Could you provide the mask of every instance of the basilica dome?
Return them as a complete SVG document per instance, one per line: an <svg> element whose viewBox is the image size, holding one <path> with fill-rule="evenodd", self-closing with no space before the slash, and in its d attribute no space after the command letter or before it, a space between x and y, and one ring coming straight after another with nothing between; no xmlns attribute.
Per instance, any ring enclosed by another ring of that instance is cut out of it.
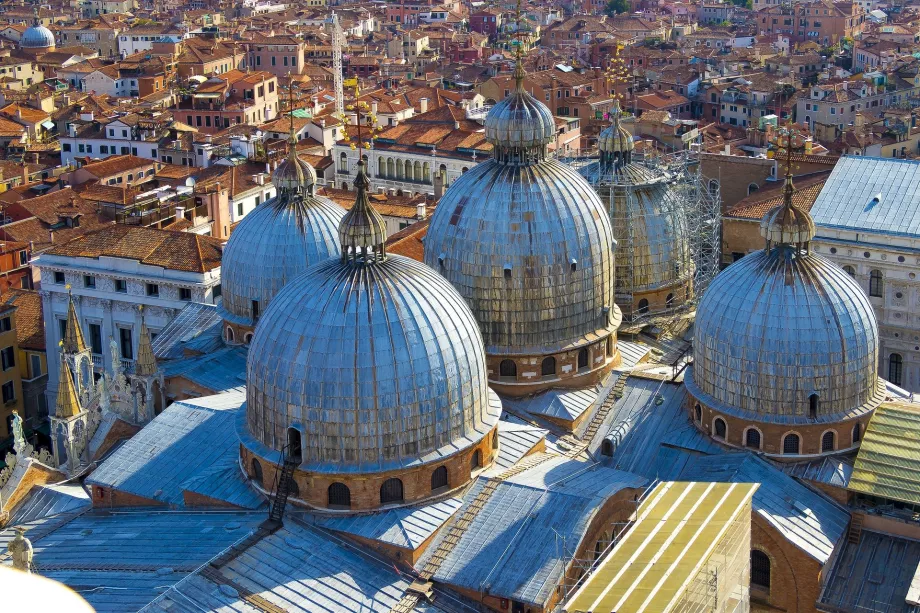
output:
<svg viewBox="0 0 920 613"><path fill-rule="evenodd" d="M278 167L272 177L277 193L275 197L258 206L243 219L232 233L223 253L221 270L222 298L221 313L231 332L224 332L229 341L243 341L281 288L311 265L339 255L338 226L345 213L344 209L327 198L315 195L315 173L310 165L298 158L292 144L289 155Z"/></svg>
<svg viewBox="0 0 920 613"><path fill-rule="evenodd" d="M25 30L22 35L20 41L20 47L27 49L49 49L55 47L55 41L54 34L47 28L36 23Z"/></svg>
<svg viewBox="0 0 920 613"><path fill-rule="evenodd" d="M358 194L356 205L342 221L340 231L342 257L326 260L310 268L280 291L261 319L248 357L246 427L256 454L266 457L286 447L297 448L302 458L298 469L317 475L364 475L405 470L462 456L467 480L471 465L482 464L491 452L490 436L500 415L500 400L489 390L481 335L472 313L451 285L425 264L385 252L386 232L379 215L369 204L362 162L356 182ZM469 460L477 452L479 460Z"/></svg>
<svg viewBox="0 0 920 613"><path fill-rule="evenodd" d="M723 423L713 425L717 435L726 438L726 418L742 423L763 429L764 444L770 436L764 424L780 425L777 435L786 435L784 427L795 426L793 444L775 442L773 452L802 454L809 451L808 430L815 432L811 452L834 451L858 442L858 431L851 441L850 428L828 430L829 425L866 418L882 399L882 386L877 374L879 344L878 327L873 307L860 285L840 267L809 249L815 230L808 212L791 203L792 181L787 179L787 201L766 215L760 231L767 241L766 249L750 254L721 272L709 286L697 309L693 348L694 364L686 379L687 390L699 405L717 414ZM705 426L709 420L697 413L697 422ZM745 444L737 427L738 443Z"/></svg>
<svg viewBox="0 0 920 613"><path fill-rule="evenodd" d="M425 262L448 279L468 303L478 321L489 359L490 379L499 391L524 394L534 391L534 384L561 384L565 378L579 374L595 375L612 367L618 356L614 338L620 315L613 303L614 244L609 219L601 202L588 183L572 168L548 157L547 144L554 138L553 117L548 108L523 89L523 71L518 65L516 90L493 108L485 120L485 133L493 148L493 159L480 163L458 178L438 203L425 238Z"/></svg>

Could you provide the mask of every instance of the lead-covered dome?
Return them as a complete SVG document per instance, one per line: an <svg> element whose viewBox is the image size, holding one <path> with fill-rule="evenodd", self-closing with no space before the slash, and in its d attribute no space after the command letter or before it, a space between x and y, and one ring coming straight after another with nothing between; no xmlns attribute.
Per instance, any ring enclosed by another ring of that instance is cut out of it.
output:
<svg viewBox="0 0 920 613"><path fill-rule="evenodd" d="M296 151L296 140L292 135L289 144L289 154L278 166L272 174L272 183L280 189L296 190L313 189L317 181L316 172L310 164L300 158Z"/></svg>
<svg viewBox="0 0 920 613"><path fill-rule="evenodd" d="M555 120L549 108L518 86L518 91L511 95L507 96L492 108L485 121L485 139L494 145L500 144L506 147L526 149L543 147L555 140ZM518 64L515 69L515 78L520 83L523 79L523 68Z"/></svg>
<svg viewBox="0 0 920 613"><path fill-rule="evenodd" d="M472 313L454 289L432 269L408 258L386 255L383 242L372 246L354 244L343 250L343 257L316 264L288 285L275 298L259 324L248 358L246 419L248 433L265 449L279 451L290 441L292 428L302 433L302 462L299 469L319 473L377 473L411 467L458 454L480 443L497 424L501 404L487 386L487 374L481 337ZM364 186L362 164L359 168L359 193L355 208L365 212L343 220L342 236L355 237L362 232L355 219L372 217Z"/></svg>
<svg viewBox="0 0 920 613"><path fill-rule="evenodd" d="M316 196L314 183L291 180L274 182L284 164L290 168L300 163L311 170L301 174L307 178L313 169L293 153L277 168L273 181L278 191L275 197L258 206L243 219L232 233L223 253L221 271L222 295L221 314L228 325L252 328L278 292L292 279L314 264L339 255L338 226L345 213L344 209L326 197ZM232 340L243 341L244 336Z"/></svg>
<svg viewBox="0 0 920 613"><path fill-rule="evenodd" d="M47 28L36 23L25 30L20 39L20 47L28 49L45 49L55 47L55 41L54 34Z"/></svg>
<svg viewBox="0 0 920 613"><path fill-rule="evenodd" d="M710 285L698 306L695 326L692 373L687 376L688 392L704 405L723 413L756 421L788 423L832 422L859 416L876 407L882 397L877 372L879 342L877 321L873 307L860 285L837 265L811 251L807 240L797 244L785 240L747 256L720 273ZM781 218L811 222L808 213L791 205L791 192L784 207L795 209L782 212ZM777 218L775 210L766 217Z"/></svg>

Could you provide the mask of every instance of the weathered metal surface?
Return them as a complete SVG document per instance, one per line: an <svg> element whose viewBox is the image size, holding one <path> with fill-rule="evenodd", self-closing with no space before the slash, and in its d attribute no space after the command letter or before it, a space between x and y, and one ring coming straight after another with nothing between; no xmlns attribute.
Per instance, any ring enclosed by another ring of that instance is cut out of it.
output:
<svg viewBox="0 0 920 613"><path fill-rule="evenodd" d="M877 406L881 393L876 372L879 346L878 328L874 309L860 286L841 268L821 256L784 245L753 253L727 268L713 281L699 305L696 317L692 368L684 379L690 393L716 410L746 418L785 423L811 423L860 414ZM810 416L810 394L819 395L815 420Z"/></svg>
<svg viewBox="0 0 920 613"><path fill-rule="evenodd" d="M848 486L850 490L882 498L920 505L920 405L905 403L894 403L890 405L884 404L877 409L865 431Z"/></svg>
<svg viewBox="0 0 920 613"><path fill-rule="evenodd" d="M247 388L248 431L261 444L276 450L287 444L288 427L303 428L303 470L338 472L382 470L410 465L425 457L454 452L476 443L495 425L501 409L490 396L481 337L472 314L454 289L433 270L423 264L397 255L369 264L335 258L316 265L282 290L261 320L249 353Z"/></svg>
<svg viewBox="0 0 920 613"><path fill-rule="evenodd" d="M7 525L14 526L44 518L52 517L65 513L70 513L91 507L91 501L89 496L80 484L62 484L60 485L44 485L34 487L26 499L17 505L13 511Z"/></svg>
<svg viewBox="0 0 920 613"><path fill-rule="evenodd" d="M221 319L216 306L202 303L189 303L159 332L152 344L154 355L159 359L173 360L182 358L186 355L183 349L194 347L206 349L200 353L210 353L219 347Z"/></svg>
<svg viewBox="0 0 920 613"><path fill-rule="evenodd" d="M188 357L183 359L163 362L162 368L165 378L170 379L180 376L190 382L217 393L233 391L243 391L245 384L246 363L247 351L245 347L237 346L222 346L210 354Z"/></svg>

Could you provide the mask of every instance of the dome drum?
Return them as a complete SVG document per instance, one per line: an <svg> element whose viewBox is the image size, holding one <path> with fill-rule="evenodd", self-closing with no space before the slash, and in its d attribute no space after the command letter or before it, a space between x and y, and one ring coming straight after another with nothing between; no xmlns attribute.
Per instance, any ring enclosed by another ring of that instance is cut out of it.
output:
<svg viewBox="0 0 920 613"><path fill-rule="evenodd" d="M804 421L793 423L782 421L755 421L749 416L740 416L706 404L706 399L694 396L690 385L688 391L686 406L690 420L702 432L725 446L748 449L759 452L773 459L781 461L798 461L810 457L818 457L850 452L858 447L872 414L870 410L851 417L833 421Z"/></svg>

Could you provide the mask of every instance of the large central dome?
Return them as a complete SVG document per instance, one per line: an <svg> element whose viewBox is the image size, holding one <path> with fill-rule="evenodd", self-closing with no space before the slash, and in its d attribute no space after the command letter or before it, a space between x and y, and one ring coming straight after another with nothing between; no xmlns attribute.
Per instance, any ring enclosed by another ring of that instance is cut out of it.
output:
<svg viewBox="0 0 920 613"><path fill-rule="evenodd" d="M457 179L438 204L425 239L425 262L449 280L472 308L481 330L489 360L490 380L500 391L523 394L571 380L586 383L611 367L618 358L614 338L620 315L613 302L613 236L605 208L589 184L570 167L548 158L547 145L555 138L555 125L549 109L523 89L523 71L518 63L516 90L493 108L485 122L485 135L494 148L494 158L479 164Z"/></svg>

